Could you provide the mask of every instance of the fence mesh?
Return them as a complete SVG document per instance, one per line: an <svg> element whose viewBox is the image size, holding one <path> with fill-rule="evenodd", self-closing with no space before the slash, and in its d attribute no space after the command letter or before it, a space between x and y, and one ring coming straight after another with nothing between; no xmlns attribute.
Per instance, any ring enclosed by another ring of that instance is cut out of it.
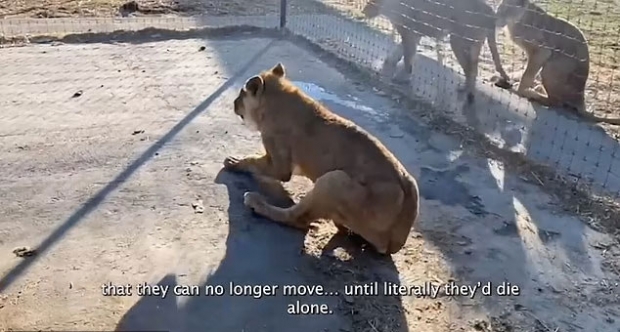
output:
<svg viewBox="0 0 620 332"><path fill-rule="evenodd" d="M118 276L118 271L148 271L150 260L143 260L144 270L133 260L119 259L103 247L106 239L126 257L146 257L145 250L129 256L129 249L147 247L157 249L156 259L174 242L185 243L181 233L190 233L190 239L214 253L223 233L212 229L236 223L230 232L247 232L249 228L237 226L244 215L226 210L224 203L208 204L224 193L206 185L204 173L195 170L205 151L228 152L227 141L239 139L217 114L188 125L205 101L233 81L250 54L265 48L267 37L244 40L248 53L228 40L203 40L212 28L246 28L248 33L284 27L288 33L305 38L317 47L389 82L391 78L382 71L384 61L403 41L386 15L368 19L362 12L367 0L266 0L197 1L197 13L172 11L173 16L113 16L121 3L115 0L63 1L64 10L33 12L20 7L30 1L6 0L0 7L0 48L27 41L68 43L62 47L9 47L0 50L0 170L0 182L11 187L0 194L7 207L7 228L21 244L41 235L72 211L77 210L37 248L39 255L52 246L130 175L138 180L120 189L96 222L74 232L81 243L107 227L119 227L136 215L136 232L173 226L176 232L144 235L144 240L120 228L118 237L98 238L96 259L125 262L112 269L101 268L103 278ZM548 110L492 83L497 70L486 41L482 44L473 103L458 89L464 85L464 74L447 37L420 39L410 83L389 83L427 108L425 116L439 115L485 135L493 144L553 167L579 184L587 184L618 200L620 196L620 130L610 125L595 126L569 115L569 110ZM614 291L591 281L590 272L580 266L592 252L574 249L573 239L599 238L577 228L537 256L561 258L556 267L544 260L531 267L512 262L528 262L529 252L520 253L521 241L499 240L502 246L467 247L488 234L466 237L478 228L456 229L474 217L477 225L500 225L493 232L502 236L518 233L512 218L477 215L461 219L462 209L454 208L426 220L441 221L421 234L437 251L428 251L422 239L397 261L402 279L411 285L423 276L439 280L475 280L474 270L505 281L507 264L471 266L471 254L484 251L491 262L511 262L513 271L525 271L517 280L529 281L535 271L561 271L567 281L574 275L588 279L567 298L581 308L585 305L573 299L596 298L601 303L612 303ZM617 54L620 32L618 9L611 0L556 0L536 3L551 14L568 20L584 31L589 45L590 69L585 93L587 105L599 116L620 117L618 102ZM418 330L457 330L450 321L451 309L433 298L402 302L400 296L366 296L343 301L355 331L395 330L416 319L422 322ZM316 263L316 267L339 290L346 284L360 284L384 278L378 274L392 269L382 262L350 260L354 265ZM510 194L507 212L537 228L532 237L523 237L526 245L555 238L567 224L562 217L540 224L526 212L538 204L539 195L524 197ZM192 211L217 210L211 223L198 219L213 238L184 231L193 225L179 217L188 204L178 188L202 194L206 204L191 204ZM501 63L512 79L522 77L526 55L502 30L496 32ZM397 11L398 16L411 22L408 30L436 31L442 27L415 21L415 6L405 3L411 12ZM137 42L132 34L139 31L164 38L190 32L196 37L159 42L150 40ZM5 288L36 260L23 260L0 283ZM275 248L246 257L251 264L266 252L270 259L288 245L277 240ZM466 33L481 28L474 23L449 32L464 41L471 39ZM435 9L444 4L479 0L398 0L423 3ZM434 17L435 22L455 21L455 10L444 16L428 10L418 17ZM576 241L580 247L593 247L614 254L612 244ZM184 126L188 140L166 143L167 137ZM441 304L442 315L420 320L426 309ZM403 274L401 267L422 259L426 263ZM542 305L557 300L557 290L552 285L547 296ZM230 99L212 99L221 110L230 108ZM93 3L114 4L97 15ZM551 49L571 57L574 51L555 46ZM146 165L165 143L168 151ZM567 307L565 317L574 318L575 308ZM474 11L462 10L465 15L489 17ZM86 7L74 11L70 3L84 3ZM533 292L546 280L526 286ZM134 43L125 50L115 40ZM87 251L81 251L76 260L90 257ZM174 178L188 187L172 187ZM596 215L587 206L580 215ZM126 213L116 207L138 206ZM102 41L86 48L82 41ZM453 268L444 270L442 261L450 262ZM9 18L7 8L21 15ZM282 61L296 61L296 52ZM547 312L555 321L560 311ZM60 249L54 259L67 258ZM567 258L553 253L558 247ZM205 257L195 251L187 257ZM152 202L165 202L166 207L155 206ZM472 196L476 208L481 198ZM290 260L284 259L288 276ZM49 8L49 0L37 5ZM203 127L216 128L207 134ZM185 184L179 177L194 180ZM618 270L613 262L606 268ZM306 70L320 76L320 70ZM588 313L588 322L597 319ZM571 40L560 33L556 37ZM428 211L441 205L429 205ZM145 171L133 173L140 166Z"/></svg>
<svg viewBox="0 0 620 332"><path fill-rule="evenodd" d="M68 177L77 174L86 177L97 173L87 191L80 188L66 188L66 183L35 190L53 203L75 193L81 202L92 196L136 157L131 145L136 144L147 150L186 116L186 110L191 110L231 77L235 64L247 61L244 54L235 54L233 44L219 44L215 49L204 37L206 32L245 26L250 33L263 28L276 28L280 25L279 1L273 1L274 6L260 6L250 11L232 11L225 16L218 13L228 6L216 7L218 11L182 16L177 15L163 16L143 15L139 12L126 16L95 16L107 11L107 1L94 1L102 11L85 18L79 10L75 15L61 15L62 11L53 9L49 2L29 3L27 7L39 7L56 14L48 18L36 18L37 14L23 11L18 0L0 3L0 24L0 147L0 167L3 171L0 182L11 185L17 178L59 172ZM4 187L0 194L3 202L10 203L7 210L23 217L22 211L41 211L35 214L43 220L62 220L65 215L55 215L40 204L35 197L22 198L23 191ZM83 1L63 1L62 6L72 11L71 6ZM205 148L213 144L211 138L205 136L200 139ZM171 39L168 47L162 47L159 39ZM265 45L260 41L253 44L258 50ZM73 210L74 206L64 206L63 213ZM193 39L175 38L190 33ZM29 41L34 44L29 47L20 47ZM127 114L138 114L132 120ZM26 12L13 17L8 14ZM95 41L96 45L84 45Z"/></svg>
<svg viewBox="0 0 620 332"><path fill-rule="evenodd" d="M500 0L486 3L491 10L490 14L481 10L485 6L476 1L424 0L387 0L378 3L382 11L378 17L368 18L363 12L368 0L327 0L323 1L289 0L289 6L300 9L298 14L287 15L287 28L293 33L302 36L326 50L369 70L378 73L382 79L389 81L394 72L386 72L383 63L401 42L401 37L390 20L400 23L407 29L423 35L418 46L410 84L399 82L396 87L415 98L432 104L433 110L481 132L501 147L525 154L527 158L552 166L575 180L618 197L620 193L620 132L617 126L605 124L595 125L575 115L575 111L559 106L546 107L515 94L516 84L511 91L494 85L498 77L487 40L481 47L474 99L470 104L460 91L464 84L464 73L451 48L450 39L471 40L472 35L483 35L494 29L483 24L489 16L493 25ZM587 110L600 117L619 118L617 54L620 32L619 9L614 3L595 0L555 0L534 2L549 15L567 20L583 31L588 44L590 63L585 95ZM496 28L496 37L501 64L514 83L519 81L526 65L526 53L510 39L506 29ZM576 53L575 46L583 43L559 29L557 25L545 26L540 22L528 25L533 33L553 35L554 40L536 44L554 54L563 54L565 58L583 61L584 55ZM444 36L432 39L432 35L442 31ZM534 84L540 83L541 78L539 73ZM524 1L506 1L512 3L519 3ZM560 87L569 82L559 82Z"/></svg>
<svg viewBox="0 0 620 332"><path fill-rule="evenodd" d="M476 129L500 147L525 154L527 158L550 165L570 176L577 182L589 185L615 197L620 197L620 131L613 125L593 125L578 117L569 115L575 111L554 107L554 112L493 84L497 73L487 40L481 47L476 79L475 100L471 104L458 90L464 86L464 72L451 47L450 39L472 40L472 35L483 36L491 29L482 22L494 22L499 0L487 3L490 14L479 10L484 7L479 0L464 1L444 0L384 0L382 11L377 17L367 18L362 11L368 0L272 0L263 2L221 1L169 2L140 2L140 8L125 8L115 1L107 2L110 8L95 8L96 1L72 9L70 0L57 9L46 3L22 9L21 2L3 8L4 19L0 19L0 33L4 44L29 39L44 39L60 35L74 35L81 39L85 33L107 33L151 29L151 33L229 27L277 28L284 24L289 32L304 37L325 50L375 73L389 82L390 78L382 70L383 63L401 42L401 37L389 20L399 20L406 29L425 35L443 32L441 38L421 37L414 62L410 84L394 84L413 98L429 103L433 113L441 114L457 122ZM602 117L620 117L618 104L620 84L618 77L617 53L620 48L620 9L612 1L594 0L550 0L534 2L552 16L566 19L584 32L588 46L590 63L585 95L588 111ZM504 29L497 29L496 36L501 64L513 80L519 79L524 71L526 62L525 52L511 40ZM552 52L564 54L566 58L579 57L568 45L580 42L553 27L546 27L533 24L532 29L539 32L551 31L557 41L543 46ZM123 17L109 16L119 9ZM467 23L456 25L463 17L468 18ZM139 14L176 14L169 16ZM37 20L31 16L46 17ZM477 5L469 8L467 3Z"/></svg>

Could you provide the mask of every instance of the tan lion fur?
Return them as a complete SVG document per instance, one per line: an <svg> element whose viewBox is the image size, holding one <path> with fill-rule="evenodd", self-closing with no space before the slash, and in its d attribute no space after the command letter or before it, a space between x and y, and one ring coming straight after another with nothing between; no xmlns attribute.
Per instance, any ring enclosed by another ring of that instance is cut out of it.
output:
<svg viewBox="0 0 620 332"><path fill-rule="evenodd" d="M247 172L259 178L267 178L288 182L293 174L308 177L315 185L297 204L287 208L278 207L268 203L264 196L255 192L246 192L243 203L256 213L274 221L305 230L317 219L331 219L339 229L347 229L371 243L379 253L390 254L398 252L404 245L419 213L419 189L416 181L390 151L378 140L352 122L335 114L293 85L285 76L284 66L280 62L272 68L248 79L234 102L234 112L251 128L260 132L265 154L243 158L227 157L224 162L225 168L232 171Z"/></svg>
<svg viewBox="0 0 620 332"><path fill-rule="evenodd" d="M582 31L577 27L566 20L549 15L541 8L528 0L503 0L498 7L497 14L497 26L502 27L506 26L512 41L520 47L527 55L527 64L515 93L546 106L557 107L566 107L574 110L585 119L594 122L603 122L620 126L620 118L605 118L596 116L586 111L585 98L585 88L589 73L590 60L589 55L588 43ZM540 72L542 86L534 86L535 77Z"/></svg>
<svg viewBox="0 0 620 332"><path fill-rule="evenodd" d="M483 0L369 0L361 12L369 19L383 14L389 20L401 37L402 42L385 60L382 72L392 72L399 60L403 57L404 67L392 78L398 83L409 82L413 71L413 62L421 37L425 36L440 40L449 34L451 48L465 75L465 84L458 90L466 92L469 102L473 100L481 50L486 38L497 71L501 78L495 85L502 87L507 87L509 78L502 65L496 42L495 12L492 7Z"/></svg>

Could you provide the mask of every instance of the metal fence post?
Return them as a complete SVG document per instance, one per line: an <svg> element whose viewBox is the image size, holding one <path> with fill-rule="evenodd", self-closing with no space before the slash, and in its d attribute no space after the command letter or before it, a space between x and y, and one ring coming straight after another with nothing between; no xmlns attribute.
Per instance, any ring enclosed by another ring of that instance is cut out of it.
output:
<svg viewBox="0 0 620 332"><path fill-rule="evenodd" d="M286 18L287 14L286 9L287 11L287 0L280 0L280 27L281 29L285 27L286 23Z"/></svg>

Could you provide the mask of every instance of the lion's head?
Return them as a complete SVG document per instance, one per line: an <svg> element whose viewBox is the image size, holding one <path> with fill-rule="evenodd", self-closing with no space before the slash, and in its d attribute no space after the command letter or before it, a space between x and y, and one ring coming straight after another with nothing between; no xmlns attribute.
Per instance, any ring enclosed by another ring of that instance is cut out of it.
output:
<svg viewBox="0 0 620 332"><path fill-rule="evenodd" d="M278 63L271 69L260 74L249 78L241 89L238 96L234 101L234 111L242 120L245 125L253 130L259 130L261 121L263 116L265 100L264 99L265 95L266 81L270 79L277 79L285 77L285 69L282 63Z"/></svg>

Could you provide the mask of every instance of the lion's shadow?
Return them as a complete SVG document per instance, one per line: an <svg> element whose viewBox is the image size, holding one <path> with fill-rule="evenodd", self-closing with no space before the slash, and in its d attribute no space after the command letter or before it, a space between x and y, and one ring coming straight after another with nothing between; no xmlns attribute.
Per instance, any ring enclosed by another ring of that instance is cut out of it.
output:
<svg viewBox="0 0 620 332"><path fill-rule="evenodd" d="M362 331L369 328L368 319L375 323L371 325L383 330L387 327L392 331L408 331L400 298L379 296L358 297L348 298L342 294L331 296L282 296L284 285L323 285L327 291L341 293L346 284L389 281L399 284L398 273L391 258L382 257L370 250L363 250L345 235L336 235L332 237L318 256L307 253L304 248L305 233L279 225L254 215L243 204L243 193L250 190L262 191L254 180L248 176L230 173L223 170L218 173L215 182L226 186L229 194L229 232L226 242L226 253L215 272L207 277L206 282L200 286L201 296L181 298L171 295L163 299L156 297L142 297L122 318L117 325L116 331L145 330L200 331L327 331L349 330ZM231 296L228 291L230 281L240 285L269 285L278 286L277 295L256 299L249 296ZM287 313L288 305L298 301L303 304L326 304L333 313L324 315L294 315ZM207 285L222 285L227 292L221 296L204 296L204 290ZM341 246L352 255L350 260L342 260L335 257L333 249ZM168 274L157 284L173 286L179 284L175 274ZM363 305L371 300L373 305Z"/></svg>

